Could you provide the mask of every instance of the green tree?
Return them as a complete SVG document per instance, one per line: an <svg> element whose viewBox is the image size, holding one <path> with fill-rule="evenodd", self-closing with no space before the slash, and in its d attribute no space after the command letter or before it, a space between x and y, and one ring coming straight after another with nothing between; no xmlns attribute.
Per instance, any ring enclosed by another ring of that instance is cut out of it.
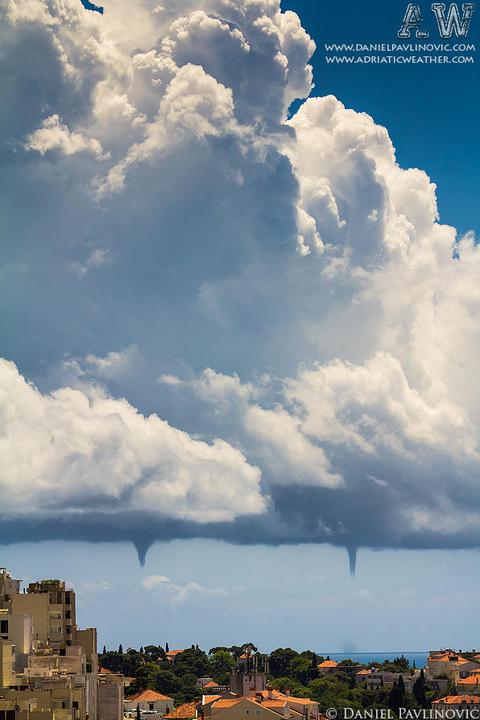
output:
<svg viewBox="0 0 480 720"><path fill-rule="evenodd" d="M405 689L403 681L403 678L400 674L399 682L395 682L390 692L388 702L388 707L392 710L398 715L400 707L404 707L405 701Z"/></svg>
<svg viewBox="0 0 480 720"><path fill-rule="evenodd" d="M179 692L181 687L181 679L171 670L160 669L156 677L156 690L161 693L172 696Z"/></svg>
<svg viewBox="0 0 480 720"><path fill-rule="evenodd" d="M273 689L278 690L284 693L287 690L289 690L293 696L302 697L302 696L306 697L308 694L308 689L293 678L285 676L281 678L272 679L269 684Z"/></svg>
<svg viewBox="0 0 480 720"><path fill-rule="evenodd" d="M311 662L307 657L299 656L292 658L288 666L288 675L293 678L298 682L305 686L308 684L310 678Z"/></svg>
<svg viewBox="0 0 480 720"><path fill-rule="evenodd" d="M200 649L194 647L184 651L175 658L174 667L175 673L180 677L186 674L193 674L196 678L208 675L209 665L209 661L207 655Z"/></svg>
<svg viewBox="0 0 480 720"><path fill-rule="evenodd" d="M165 658L165 652L161 646L151 645L147 645L144 649L144 653L148 662L157 662Z"/></svg>
<svg viewBox="0 0 480 720"><path fill-rule="evenodd" d="M417 702L422 708L427 708L428 704L425 687L425 679L424 670L422 669L419 676L415 682L413 686L413 695Z"/></svg>
<svg viewBox="0 0 480 720"><path fill-rule="evenodd" d="M160 666L155 663L145 663L137 671L135 684L137 690L146 689L150 689L155 690L157 686L157 678L161 670Z"/></svg>
<svg viewBox="0 0 480 720"><path fill-rule="evenodd" d="M177 694L175 698L176 702L184 703L185 702L190 702L194 700L198 697L199 692L196 686L196 676L192 673L186 673L181 679L181 683L180 690Z"/></svg>
<svg viewBox="0 0 480 720"><path fill-rule="evenodd" d="M231 653L225 649L219 649L209 657L209 673L215 680L217 682L222 685L227 685L229 682L232 669L235 665L235 661Z"/></svg>
<svg viewBox="0 0 480 720"><path fill-rule="evenodd" d="M270 654L269 662L271 675L275 678L283 677L287 675L290 662L299 654L291 648L278 648Z"/></svg>

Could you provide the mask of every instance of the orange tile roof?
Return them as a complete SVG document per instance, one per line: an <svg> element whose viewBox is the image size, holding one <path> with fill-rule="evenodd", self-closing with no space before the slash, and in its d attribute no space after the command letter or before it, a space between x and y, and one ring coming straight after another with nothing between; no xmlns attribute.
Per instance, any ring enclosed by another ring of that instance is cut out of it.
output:
<svg viewBox="0 0 480 720"><path fill-rule="evenodd" d="M429 658L429 662L454 662L460 664L471 662L471 661L457 654L450 652L446 652L440 655L430 656Z"/></svg>
<svg viewBox="0 0 480 720"><path fill-rule="evenodd" d="M308 698L303 698L291 696L284 696L288 703L289 700L298 704L309 705L314 705L319 704L315 701Z"/></svg>
<svg viewBox="0 0 480 720"><path fill-rule="evenodd" d="M220 696L222 695L204 695L203 698L203 705L211 704L212 703L222 697Z"/></svg>
<svg viewBox="0 0 480 720"><path fill-rule="evenodd" d="M480 696L466 695L456 695L454 696L447 696L443 698L433 701L433 704L480 704Z"/></svg>
<svg viewBox="0 0 480 720"><path fill-rule="evenodd" d="M173 702L173 698L170 697L149 689L138 692L137 694L125 698L125 702L152 702L165 700Z"/></svg>
<svg viewBox="0 0 480 720"><path fill-rule="evenodd" d="M458 680L458 684L479 684L480 682L480 675L478 672L477 674L473 674L465 678L461 679Z"/></svg>
<svg viewBox="0 0 480 720"><path fill-rule="evenodd" d="M113 674L112 671L106 668L100 667L98 671L98 673L105 674Z"/></svg>
<svg viewBox="0 0 480 720"><path fill-rule="evenodd" d="M216 701L214 703L215 708L224 708L231 707L237 704L243 700L246 700L246 698L225 698L223 699L219 699Z"/></svg>
<svg viewBox="0 0 480 720"><path fill-rule="evenodd" d="M364 668L356 673L356 675L369 675L373 673L372 669L366 669Z"/></svg>
<svg viewBox="0 0 480 720"><path fill-rule="evenodd" d="M180 649L176 650L172 650L165 653L167 657L173 657L179 654L184 652L184 649Z"/></svg>
<svg viewBox="0 0 480 720"><path fill-rule="evenodd" d="M316 702L308 698L301 698L288 695L277 690L265 690L256 693L256 695L261 694L265 700L271 700L271 699L284 701L285 702L291 701L298 704L302 704L306 705L311 704L317 704Z"/></svg>
<svg viewBox="0 0 480 720"><path fill-rule="evenodd" d="M213 681L208 681L203 687L203 688L214 687L218 687L218 683L217 683Z"/></svg>
<svg viewBox="0 0 480 720"><path fill-rule="evenodd" d="M338 663L336 661L332 660L326 660L324 661L317 666L320 668L330 668L337 667Z"/></svg>
<svg viewBox="0 0 480 720"><path fill-rule="evenodd" d="M184 720L189 720L196 717L196 705L188 703L184 703L175 709L171 712L163 716L163 717L168 719L172 719L176 718Z"/></svg>

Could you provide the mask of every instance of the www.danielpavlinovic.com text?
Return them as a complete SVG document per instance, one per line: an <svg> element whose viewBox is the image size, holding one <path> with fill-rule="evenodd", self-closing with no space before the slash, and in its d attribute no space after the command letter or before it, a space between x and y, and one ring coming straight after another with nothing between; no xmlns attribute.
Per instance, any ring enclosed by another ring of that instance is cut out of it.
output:
<svg viewBox="0 0 480 720"><path fill-rule="evenodd" d="M332 64L458 64L462 65L475 63L476 48L474 44L466 43L374 43L370 44L356 43L343 43L337 44L333 43L324 45L326 63Z"/></svg>

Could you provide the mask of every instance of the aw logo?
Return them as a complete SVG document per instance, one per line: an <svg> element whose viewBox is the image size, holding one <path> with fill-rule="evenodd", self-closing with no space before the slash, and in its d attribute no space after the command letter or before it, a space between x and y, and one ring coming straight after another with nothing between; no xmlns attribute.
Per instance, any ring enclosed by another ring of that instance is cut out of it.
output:
<svg viewBox="0 0 480 720"><path fill-rule="evenodd" d="M432 3L431 9L437 24L439 34L442 38L447 39L451 38L453 33L458 38L464 38L468 36L471 22L476 7L475 3L463 3L461 13L457 3L450 4L447 13L445 3ZM415 31L415 35L417 39L429 37L429 32L425 30L423 16L419 5L410 3L407 8L402 25L397 34L399 39L410 39L412 31Z"/></svg>

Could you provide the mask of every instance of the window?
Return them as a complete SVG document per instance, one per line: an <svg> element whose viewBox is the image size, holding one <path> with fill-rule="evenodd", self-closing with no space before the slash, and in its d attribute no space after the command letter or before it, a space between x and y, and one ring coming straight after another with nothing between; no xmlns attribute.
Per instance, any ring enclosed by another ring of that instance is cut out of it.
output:
<svg viewBox="0 0 480 720"><path fill-rule="evenodd" d="M149 704L149 710L152 710L150 711L154 710L154 704L155 703L151 702Z"/></svg>
<svg viewBox="0 0 480 720"><path fill-rule="evenodd" d="M8 620L1 620L0 623L0 634L8 634Z"/></svg>

